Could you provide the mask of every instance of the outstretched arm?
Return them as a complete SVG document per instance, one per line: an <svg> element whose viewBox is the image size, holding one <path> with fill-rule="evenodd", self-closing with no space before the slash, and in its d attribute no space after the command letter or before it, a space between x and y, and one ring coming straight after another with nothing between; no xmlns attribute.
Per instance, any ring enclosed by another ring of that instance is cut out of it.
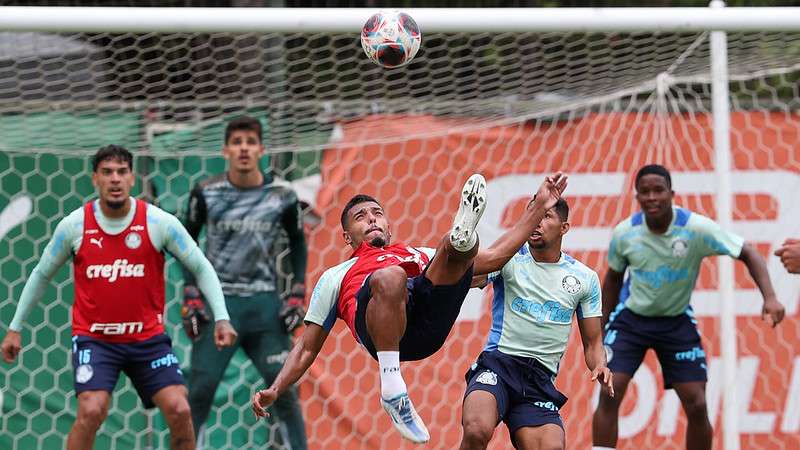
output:
<svg viewBox="0 0 800 450"><path fill-rule="evenodd" d="M774 327L783 320L785 313L785 307L778 301L764 260L758 252L749 243L745 243L738 258L746 265L751 276L757 285L761 293L764 300L762 311L762 317L770 326Z"/></svg>
<svg viewBox="0 0 800 450"><path fill-rule="evenodd" d="M25 320L30 313L43 296L49 282L58 270L69 258L72 252L72 241L82 233L82 214L74 213L59 222L38 263L27 280L21 294L20 300L9 327L8 331L0 345L0 351L5 362L12 363L16 358L21 350L22 342L20 331Z"/></svg>
<svg viewBox="0 0 800 450"><path fill-rule="evenodd" d="M591 371L591 381L596 381L600 382L602 387L610 397L614 397L612 374L607 365L606 356L602 341L602 332L601 319L598 317L591 317L578 320L578 324L581 336L587 368Z"/></svg>
<svg viewBox="0 0 800 450"><path fill-rule="evenodd" d="M533 201L526 209L522 218L510 229L505 233L489 248L485 250L480 250L474 260L474 275L482 275L500 270L514 255L536 229L547 211L554 206L566 188L568 177L560 172L551 176L547 176L539 188Z"/></svg>
<svg viewBox="0 0 800 450"><path fill-rule="evenodd" d="M303 374L307 371L318 355L328 335L328 331L318 324L308 322L299 340L292 349L279 373L270 387L255 393L252 399L252 409L257 418L269 416L266 409L271 404L289 387L298 381Z"/></svg>

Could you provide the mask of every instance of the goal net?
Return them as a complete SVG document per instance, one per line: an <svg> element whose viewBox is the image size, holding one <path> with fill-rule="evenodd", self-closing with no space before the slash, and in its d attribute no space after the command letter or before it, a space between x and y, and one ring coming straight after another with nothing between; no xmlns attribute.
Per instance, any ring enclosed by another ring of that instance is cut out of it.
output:
<svg viewBox="0 0 800 450"><path fill-rule="evenodd" d="M571 229L565 239L565 250L603 275L611 228L636 210L631 177L643 163L662 163L672 171L678 204L716 218L708 34L655 32L473 33L424 33L422 50L406 68L386 71L371 64L361 51L357 33L95 33L0 32L0 323L9 324L23 286L59 220L94 196L88 157L103 144L116 143L135 151L138 195L183 218L192 185L226 168L220 153L226 120L247 113L263 121L268 154L263 166L292 182L304 203L309 250L308 291L326 268L350 257L340 234L339 215L344 204L355 193L369 193L384 202L396 237L415 245L434 245L448 229L457 206L459 187L473 171L488 179L489 204L479 229L482 245L488 245L515 221L544 175L560 169L570 174ZM748 449L788 449L800 446L800 326L797 319L800 278L788 276L771 252L787 237L800 237L796 211L800 206L800 33L728 33L734 230L756 246L766 260L779 297L787 307L787 321L773 331L760 320L761 297L739 262L734 279L718 280L714 258L706 261L692 300L709 363L708 410L715 428L715 448L720 448L722 406L718 285L735 284L741 443ZM62 449L76 410L70 359L70 310L73 296L70 269L65 265L23 327L24 350L15 365L0 365L0 449ZM377 365L358 348L341 322L334 328L316 363L299 384L310 448L341 449L412 448L401 440L380 408ZM430 448L457 448L465 372L483 347L490 325L489 292L473 291L444 348L426 361L402 365L412 398L432 433ZM265 385L241 351L226 372L203 436L206 449L282 448L284 443L279 422L255 423L248 404L254 389ZM619 449L682 448L686 422L675 394L663 391L659 366L651 353L635 377L621 411ZM161 415L145 415L131 383L122 376L96 449L167 448L168 435ZM556 385L571 399L562 410L569 448L587 448L591 441L591 419L597 392L588 377L577 332L573 333ZM166 322L186 375L190 343L180 328L180 267L169 259ZM507 431L500 426L492 442L492 449L511 448Z"/></svg>

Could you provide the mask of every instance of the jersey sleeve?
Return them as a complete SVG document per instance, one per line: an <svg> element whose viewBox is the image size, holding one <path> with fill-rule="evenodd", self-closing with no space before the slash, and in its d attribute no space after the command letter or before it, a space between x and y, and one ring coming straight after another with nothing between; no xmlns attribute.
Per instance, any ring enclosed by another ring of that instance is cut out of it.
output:
<svg viewBox="0 0 800 450"><path fill-rule="evenodd" d="M153 205L148 205L148 227L153 244L156 248L165 250L179 260L193 275L197 282L198 287L203 294L214 315L215 321L229 320L229 315L225 306L224 298L219 279L213 267L184 227L176 217L159 209Z"/></svg>
<svg viewBox="0 0 800 450"><path fill-rule="evenodd" d="M577 306L576 311L578 319L582 319L602 316L602 296L599 278L596 272L592 271L589 280L590 280L588 288L585 292L585 294Z"/></svg>
<svg viewBox="0 0 800 450"><path fill-rule="evenodd" d="M697 214L693 214L692 217L694 224L693 228L699 232L701 240L701 246L704 256L721 255L727 255L736 258L740 256L744 244L744 240L741 236L723 229L718 223L704 216Z"/></svg>
<svg viewBox="0 0 800 450"><path fill-rule="evenodd" d="M337 314L337 302L340 291L342 276L336 268L332 268L323 273L316 285L312 293L307 313L304 320L307 322L316 324L320 326L326 331L330 331L335 322Z"/></svg>
<svg viewBox="0 0 800 450"><path fill-rule="evenodd" d="M193 240L197 242L202 229L205 224L207 216L206 203L203 194L202 187L199 183L192 190L189 198L186 216L184 220L184 224L187 231ZM197 283L194 276L185 266L181 266L185 284L188 285L193 285Z"/></svg>
<svg viewBox="0 0 800 450"><path fill-rule="evenodd" d="M623 253L622 244L623 246L623 235L627 227L624 222L614 229L611 240L609 244L608 255L608 264L609 268L616 272L623 273L628 265L627 257Z"/></svg>
<svg viewBox="0 0 800 450"><path fill-rule="evenodd" d="M291 191L288 196L288 201L281 218L281 222L289 240L289 255L291 263L293 275L293 283L304 284L307 265L307 247L303 224L303 213L295 191Z"/></svg>
<svg viewBox="0 0 800 450"><path fill-rule="evenodd" d="M15 331L20 331L25 320L44 295L48 284L58 270L70 257L74 251L73 245L82 237L83 225L82 207L59 222L39 261L28 278L23 288L18 305L8 329Z"/></svg>

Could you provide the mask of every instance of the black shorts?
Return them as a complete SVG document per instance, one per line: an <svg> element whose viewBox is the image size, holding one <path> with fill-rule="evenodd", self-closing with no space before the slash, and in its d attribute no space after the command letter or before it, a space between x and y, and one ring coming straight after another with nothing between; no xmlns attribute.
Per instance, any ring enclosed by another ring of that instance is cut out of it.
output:
<svg viewBox="0 0 800 450"><path fill-rule="evenodd" d="M152 397L162 388L173 385L183 385L184 382L178 359L174 354L169 336L161 334L141 342L131 343L109 343L86 336L73 336L72 360L74 375L74 386L77 395L85 391L98 390L113 391L118 380L120 371L124 372L131 380L141 400L146 408L154 408Z"/></svg>
<svg viewBox="0 0 800 450"><path fill-rule="evenodd" d="M650 347L655 350L662 369L665 389L670 389L674 383L701 381L707 381L707 373L706 358L692 311L673 317L648 317L637 314L623 307L609 323L605 332L604 343L607 355L608 366L612 371L633 375L641 364L646 352Z"/></svg>
<svg viewBox="0 0 800 450"><path fill-rule="evenodd" d="M443 286L434 286L430 280L425 277L425 273L407 280L408 299L406 305L406 330L400 342L400 361L414 361L427 358L440 349L450 332L460 312L461 307L470 288L473 275L473 267L471 266L456 284ZM355 320L355 328L359 341L377 361L376 350L367 330L366 323L366 308L372 297L368 277L356 295L357 305Z"/></svg>
<svg viewBox="0 0 800 450"><path fill-rule="evenodd" d="M520 428L554 424L564 428L559 410L567 402L567 397L557 390L553 383L553 374L536 359L509 355L497 351L484 351L466 374L467 387L465 393L465 397L475 390L490 392L496 399L499 419L506 424L511 434Z"/></svg>

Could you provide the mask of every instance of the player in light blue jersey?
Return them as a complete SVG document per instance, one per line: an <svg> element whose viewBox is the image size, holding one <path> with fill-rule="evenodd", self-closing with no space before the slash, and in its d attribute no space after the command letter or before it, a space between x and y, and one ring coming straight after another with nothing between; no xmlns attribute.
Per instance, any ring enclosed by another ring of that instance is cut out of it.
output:
<svg viewBox="0 0 800 450"><path fill-rule="evenodd" d="M712 442L712 427L708 419L705 393L707 377L706 358L690 304L690 299L703 258L714 255L726 255L742 260L759 288L764 299L762 318L773 327L784 318L784 306L776 298L765 263L754 247L745 243L741 237L723 229L711 219L672 205L673 195L670 172L661 165L646 165L638 171L635 182L637 200L643 209L619 224L614 230L608 253L609 268L603 283L603 317L606 324L604 341L617 395L613 398L601 392L593 423L594 449L613 449L617 443L618 413L627 387L648 349L654 349L661 365L666 389L675 389L688 419L686 447L692 450L710 450Z"/></svg>
<svg viewBox="0 0 800 450"><path fill-rule="evenodd" d="M516 253L502 253L497 244L475 259L475 269L477 276L474 284L479 286L489 281L493 282L492 325L486 347L466 375L467 383L462 415L463 437L461 449L485 449L497 425L502 421L508 426L514 446L521 449L565 449L565 435L559 411L567 399L553 384L569 339L573 316L577 315L587 366L591 372L591 380L600 382L609 395L613 395L611 371L606 367L606 357L602 342L601 314L602 310L599 278L593 270L561 251L562 238L569 230L569 206L563 198L548 210L534 232Z"/></svg>

